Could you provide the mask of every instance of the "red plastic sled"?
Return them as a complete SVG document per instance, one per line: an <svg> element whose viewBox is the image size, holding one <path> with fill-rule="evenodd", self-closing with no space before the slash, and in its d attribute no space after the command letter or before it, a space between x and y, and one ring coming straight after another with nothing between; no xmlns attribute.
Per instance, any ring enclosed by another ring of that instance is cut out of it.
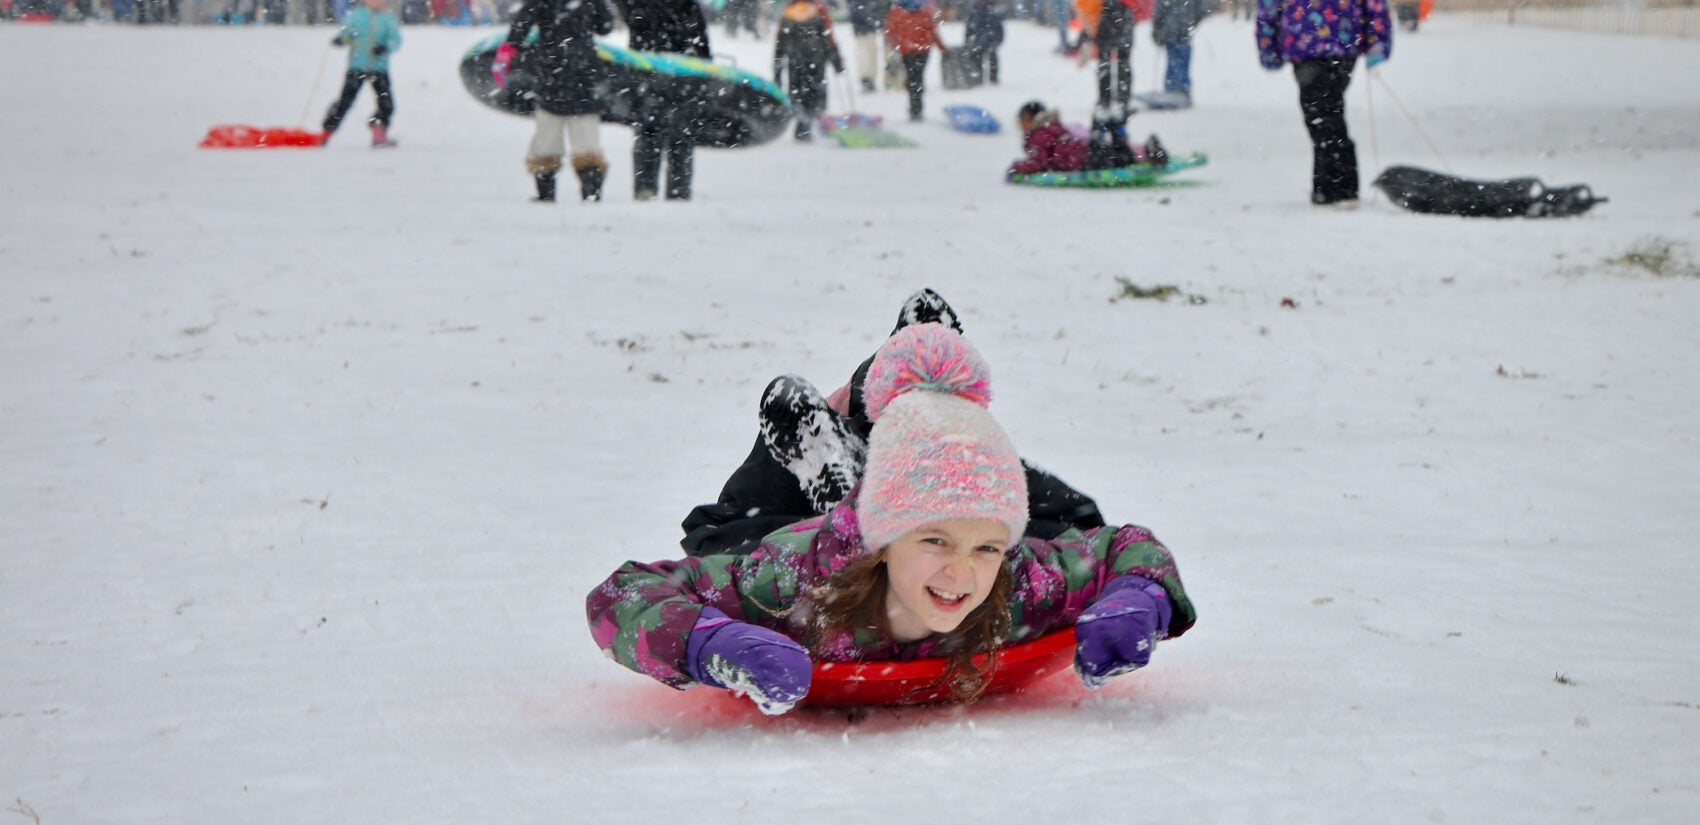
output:
<svg viewBox="0 0 1700 825"><path fill-rule="evenodd" d="M290 128L262 128L243 125L220 125L210 128L200 144L199 148L261 148L318 147L324 143L324 133Z"/></svg>
<svg viewBox="0 0 1700 825"><path fill-rule="evenodd" d="M801 704L820 707L926 704L949 701L949 689L945 686L930 687L942 677L948 667L945 658L931 658L908 661L821 663L814 664L811 688ZM1047 677L1071 669L1075 647L1075 630L1071 627L999 651L997 667L984 695L1008 693L1029 687Z"/></svg>

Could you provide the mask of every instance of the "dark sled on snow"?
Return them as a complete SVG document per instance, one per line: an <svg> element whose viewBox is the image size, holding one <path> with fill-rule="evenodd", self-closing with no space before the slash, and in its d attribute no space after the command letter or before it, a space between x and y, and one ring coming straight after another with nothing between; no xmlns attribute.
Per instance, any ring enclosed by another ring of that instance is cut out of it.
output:
<svg viewBox="0 0 1700 825"><path fill-rule="evenodd" d="M1373 183L1397 205L1415 212L1473 217L1567 217L1583 214L1596 204L1607 202L1607 198L1594 195L1587 185L1577 185L1549 188L1536 178L1519 178L1489 181L1471 180L1408 166L1389 167Z"/></svg>

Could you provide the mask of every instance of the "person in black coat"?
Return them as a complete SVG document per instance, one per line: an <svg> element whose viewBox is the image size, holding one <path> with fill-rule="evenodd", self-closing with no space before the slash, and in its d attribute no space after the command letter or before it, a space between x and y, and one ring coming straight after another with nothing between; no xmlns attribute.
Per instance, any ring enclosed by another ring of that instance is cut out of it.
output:
<svg viewBox="0 0 1700 825"><path fill-rule="evenodd" d="M828 11L819 0L793 0L783 9L778 29L773 60L775 84L786 82L787 93L796 112L795 137L799 142L811 139L814 120L826 109L827 99L825 72L829 63L836 73L843 73L844 63L835 39Z"/></svg>
<svg viewBox="0 0 1700 825"><path fill-rule="evenodd" d="M513 20L507 40L498 48L492 71L499 86L507 85L507 69L533 27L538 28L539 40L532 50L535 131L527 155L527 168L535 176L539 202L555 201L555 175L559 171L566 140L571 142L571 164L580 181L583 200L599 201L607 167L600 147L598 129L604 105L596 96L596 88L607 72L595 53L594 36L612 32L614 19L604 0L527 0Z"/></svg>
<svg viewBox="0 0 1700 825"><path fill-rule="evenodd" d="M683 89L670 93L657 89L639 89L636 132L633 150L635 200L652 200L658 192L664 155L667 175L665 197L673 201L690 199L694 159L695 132L701 124L700 101ZM705 17L696 0L614 0L630 32L629 46L632 50L681 54L711 60Z"/></svg>
<svg viewBox="0 0 1700 825"><path fill-rule="evenodd" d="M1005 38L1003 13L998 0L968 0L969 4L967 15L965 45L966 80L968 86L978 86L987 81L995 85L999 83L999 61L998 50Z"/></svg>

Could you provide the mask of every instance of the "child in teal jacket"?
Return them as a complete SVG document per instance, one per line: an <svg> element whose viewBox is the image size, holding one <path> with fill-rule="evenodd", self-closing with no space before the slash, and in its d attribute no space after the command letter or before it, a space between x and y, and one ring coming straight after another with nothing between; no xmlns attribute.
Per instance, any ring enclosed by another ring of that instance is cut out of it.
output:
<svg viewBox="0 0 1700 825"><path fill-rule="evenodd" d="M943 657L949 663L944 682L957 702L973 702L985 689L1000 649L1073 626L1076 634L1075 670L1089 688L1146 665L1158 639L1177 637L1194 625L1197 616L1168 549L1142 526L1072 528L1051 540L1027 536L1028 498L1022 464L1007 436L986 411L990 396L984 363L962 337L941 323L904 326L876 354L862 390L869 416L874 418L861 485L828 513L770 534L753 553L623 565L586 598L590 631L597 644L622 665L678 688L701 684L744 692L766 713L784 713L808 693L814 663Z"/></svg>
<svg viewBox="0 0 1700 825"><path fill-rule="evenodd" d="M349 62L341 95L328 111L322 123L323 133L321 143L327 141L341 123L363 84L370 80L376 99L376 110L369 120L373 147L394 146L386 133L394 111L393 95L389 74L389 55L400 48L402 41L399 18L387 7L387 0L364 0L349 11L332 44L349 47Z"/></svg>

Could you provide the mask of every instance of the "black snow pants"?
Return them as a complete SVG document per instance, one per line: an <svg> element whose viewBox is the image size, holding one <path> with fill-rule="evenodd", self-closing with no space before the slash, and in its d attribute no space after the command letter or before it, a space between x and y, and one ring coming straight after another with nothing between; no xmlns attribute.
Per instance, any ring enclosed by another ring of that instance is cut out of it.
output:
<svg viewBox="0 0 1700 825"><path fill-rule="evenodd" d="M905 87L908 94L910 120L918 120L922 119L925 69L930 55L929 50L913 54L903 54L901 58L905 71Z"/></svg>
<svg viewBox="0 0 1700 825"><path fill-rule="evenodd" d="M346 73L345 80L340 96L329 109L322 123L323 131L329 133L335 132L352 105L364 82L370 79L376 99L376 110L368 123L389 125L394 109L390 80L387 72L363 72L351 70Z"/></svg>
<svg viewBox="0 0 1700 825"><path fill-rule="evenodd" d="M1097 52L1096 69L1099 106L1108 108L1113 104L1126 109L1131 99L1133 83L1131 57L1133 46L1135 21L1132 10L1117 0L1105 0L1097 34Z"/></svg>
<svg viewBox="0 0 1700 825"><path fill-rule="evenodd" d="M639 121L635 128L633 148L634 193L638 198L651 197L660 192L663 159L666 167L665 198L677 200L689 200L691 196L694 161L695 131L700 127L701 117L692 102L670 96L657 95L639 112Z"/></svg>
<svg viewBox="0 0 1700 825"><path fill-rule="evenodd" d="M1312 203L1325 204L1354 200L1359 197L1359 181L1355 145L1348 134L1344 113L1346 92L1355 64L1355 59L1305 61L1294 64L1294 74L1299 90L1299 103L1313 146Z"/></svg>

